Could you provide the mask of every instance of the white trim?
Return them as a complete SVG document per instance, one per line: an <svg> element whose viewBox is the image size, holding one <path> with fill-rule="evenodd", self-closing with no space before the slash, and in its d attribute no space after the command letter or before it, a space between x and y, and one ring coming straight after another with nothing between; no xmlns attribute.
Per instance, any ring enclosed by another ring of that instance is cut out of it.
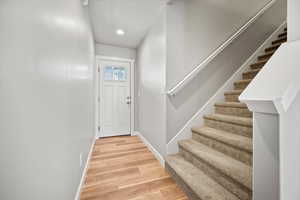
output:
<svg viewBox="0 0 300 200"><path fill-rule="evenodd" d="M99 111L98 106L98 94L99 88L98 90L99 85L98 80L98 70L97 72L98 65L96 57L95 56L95 61L93 71L94 69L94 77L93 75L94 79L94 109L96 112L94 113L95 121L95 137L99 137L98 128L98 109Z"/></svg>
<svg viewBox="0 0 300 200"><path fill-rule="evenodd" d="M138 131L134 131L131 135L132 136L138 136L140 133Z"/></svg>
<svg viewBox="0 0 300 200"><path fill-rule="evenodd" d="M135 135L137 135L143 142L154 155L155 157L160 163L164 168L165 165L165 161L163 157L151 144L148 140L144 137L143 136L140 132L135 131L134 134Z"/></svg>
<svg viewBox="0 0 300 200"><path fill-rule="evenodd" d="M182 89L192 80L218 55L229 45L237 38L250 26L262 15L278 0L272 0L264 6L261 10L246 23L235 33L229 38L211 54L202 62L187 75L183 78L183 80L178 83L173 87L166 92L170 96L174 96Z"/></svg>
<svg viewBox="0 0 300 200"><path fill-rule="evenodd" d="M81 189L82 189L85 179L87 171L89 166L90 160L92 156L93 148L94 150L95 143L97 139L97 135L95 135L93 139L92 145L91 145L87 160L85 164L84 170L83 170L80 182L78 187L77 190L75 198L75 200L80 200Z"/></svg>
<svg viewBox="0 0 300 200"><path fill-rule="evenodd" d="M217 102L224 101L224 92L233 89L233 83L238 80L240 80L243 72L247 71L250 64L256 61L258 55L263 54L265 48L269 46L274 39L277 38L278 34L282 32L286 25L286 21L278 28L277 28L275 32L260 46L252 55L225 83L216 93L215 95L210 98L206 104L197 111L197 112L172 139L168 142L167 147L167 154L173 154L178 152L178 141L181 140L190 138L192 136L191 129L194 126L199 126L203 125L203 115L209 114L213 113L214 109L214 104Z"/></svg>
<svg viewBox="0 0 300 200"><path fill-rule="evenodd" d="M98 67L100 70L100 66L98 61L100 61L96 55L95 60L95 65L94 69L95 77L95 89L94 94L95 112L95 129L96 135L99 139L100 135L100 133L98 129L99 123L99 103L98 99L100 94L99 93L99 88L100 82L99 77L100 79L100 74L98 70Z"/></svg>
<svg viewBox="0 0 300 200"><path fill-rule="evenodd" d="M132 135L134 134L135 120L135 60L133 59L131 59L116 57L102 56L96 55L96 63L95 67L96 79L96 89L95 93L96 111L96 128L97 136L100 137L101 137L100 132L98 132L99 120L99 108L98 97L100 96L99 92L99 88L100 80L98 69L99 65L99 61L103 60L108 61L114 61L129 62L130 64L131 77L130 84L131 102L131 109L130 134Z"/></svg>
<svg viewBox="0 0 300 200"><path fill-rule="evenodd" d="M135 124L135 61L133 60L130 61L131 69L131 82L130 80L131 87L130 85L131 89L131 135L134 134Z"/></svg>
<svg viewBox="0 0 300 200"><path fill-rule="evenodd" d="M134 59L130 59L118 57L101 56L97 55L96 56L96 60L107 60L111 61L111 60L116 61L120 61L133 62L134 64L135 60Z"/></svg>

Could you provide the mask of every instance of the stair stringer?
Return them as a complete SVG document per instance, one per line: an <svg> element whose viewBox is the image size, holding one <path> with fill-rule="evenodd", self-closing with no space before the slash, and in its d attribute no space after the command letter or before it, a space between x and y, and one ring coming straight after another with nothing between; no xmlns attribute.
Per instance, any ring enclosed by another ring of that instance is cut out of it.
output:
<svg viewBox="0 0 300 200"><path fill-rule="evenodd" d="M203 126L204 122L203 116L214 112L214 106L216 102L221 102L225 101L224 93L229 90L232 90L234 86L234 82L241 80L242 74L248 70L250 64L255 63L258 56L264 54L266 48L271 45L273 40L277 38L279 33L283 32L287 24L285 20L269 37L251 56L225 83L207 102L204 106L202 106L174 137L168 142L167 147L167 154L175 154L179 152L178 141L191 138L192 134L191 129L195 126Z"/></svg>

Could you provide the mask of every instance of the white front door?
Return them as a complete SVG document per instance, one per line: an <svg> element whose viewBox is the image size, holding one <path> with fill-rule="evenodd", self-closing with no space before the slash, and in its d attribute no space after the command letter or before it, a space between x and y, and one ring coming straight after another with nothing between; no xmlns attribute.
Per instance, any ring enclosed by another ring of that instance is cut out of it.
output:
<svg viewBox="0 0 300 200"><path fill-rule="evenodd" d="M100 81L99 92L100 96L99 117L100 133L101 137L115 136L122 135L127 135L131 133L131 63L126 61L100 60Z"/></svg>

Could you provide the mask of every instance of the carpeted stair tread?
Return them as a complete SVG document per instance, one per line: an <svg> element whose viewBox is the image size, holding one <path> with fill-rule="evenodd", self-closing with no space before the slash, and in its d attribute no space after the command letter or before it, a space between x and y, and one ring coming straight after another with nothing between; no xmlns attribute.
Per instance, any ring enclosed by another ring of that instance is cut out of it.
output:
<svg viewBox="0 0 300 200"><path fill-rule="evenodd" d="M211 114L209 115L205 115L204 118L205 119L213 120L218 121L234 124L243 126L252 127L252 118L244 117L233 116L229 115L217 114Z"/></svg>
<svg viewBox="0 0 300 200"><path fill-rule="evenodd" d="M276 44L274 45L273 45L265 49L265 52L271 51L275 50L275 51L282 45L280 44Z"/></svg>
<svg viewBox="0 0 300 200"><path fill-rule="evenodd" d="M198 198L202 200L238 200L240 199L228 191L223 187L208 176L202 171L186 160L182 156L178 155L170 155L166 157L166 162L175 172L192 191L197 194Z"/></svg>
<svg viewBox="0 0 300 200"><path fill-rule="evenodd" d="M284 32L278 35L279 38L286 37L287 37L287 32Z"/></svg>
<svg viewBox="0 0 300 200"><path fill-rule="evenodd" d="M229 101L228 99L228 101L216 103L215 106L215 113L220 114L226 115L230 115L244 117L252 117L252 113L248 108L246 104L240 102L234 101Z"/></svg>
<svg viewBox="0 0 300 200"><path fill-rule="evenodd" d="M243 73L243 75L252 74L253 73L257 73L262 69L254 69Z"/></svg>
<svg viewBox="0 0 300 200"><path fill-rule="evenodd" d="M256 62L256 63L250 65L251 68L254 69L259 69L263 67L268 61L268 59L264 59L266 60L261 60Z"/></svg>
<svg viewBox="0 0 300 200"><path fill-rule="evenodd" d="M252 153L253 149L252 143L252 139L251 139L247 137L241 136L228 132L217 129L212 128L204 126L205 127L193 127L192 129L193 133L203 135L210 138L226 144L245 151Z"/></svg>
<svg viewBox="0 0 300 200"><path fill-rule="evenodd" d="M247 108L247 105L245 103L237 102L218 102L220 103L216 103L215 106L222 107L227 107L242 108Z"/></svg>
<svg viewBox="0 0 300 200"><path fill-rule="evenodd" d="M228 95L238 95L242 93L244 91L242 90L231 90L227 91L223 94Z"/></svg>
<svg viewBox="0 0 300 200"><path fill-rule="evenodd" d="M188 140L183 140L179 142L179 146L185 150L189 152L195 157L200 160L207 163L211 166L219 171L223 174L229 177L234 180L238 183L251 190L252 188L252 169L250 166L243 163L224 154L220 152L216 151L211 148L192 139L186 139Z"/></svg>
<svg viewBox="0 0 300 200"><path fill-rule="evenodd" d="M272 45L277 44L281 44L287 41L287 37L284 37L280 38L272 42Z"/></svg>
<svg viewBox="0 0 300 200"><path fill-rule="evenodd" d="M269 58L275 53L275 51L271 51L269 52L268 52L262 55L258 56L258 60L261 60Z"/></svg>
<svg viewBox="0 0 300 200"><path fill-rule="evenodd" d="M241 80L235 81L235 84L244 83L249 83L253 80L251 79L243 79Z"/></svg>
<svg viewBox="0 0 300 200"><path fill-rule="evenodd" d="M235 81L234 84L235 89L245 89L252 80L253 79L243 79L241 80Z"/></svg>
<svg viewBox="0 0 300 200"><path fill-rule="evenodd" d="M238 99L240 95L243 91L245 89L239 89L235 88L234 90L231 90L224 92L225 97L225 101L228 102L239 102L239 99Z"/></svg>

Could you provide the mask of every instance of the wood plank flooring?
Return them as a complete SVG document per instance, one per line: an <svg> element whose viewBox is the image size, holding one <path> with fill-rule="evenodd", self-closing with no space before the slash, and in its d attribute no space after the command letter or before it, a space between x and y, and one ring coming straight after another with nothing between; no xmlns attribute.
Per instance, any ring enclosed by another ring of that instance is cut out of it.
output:
<svg viewBox="0 0 300 200"><path fill-rule="evenodd" d="M115 137L100 139L96 141L92 156L81 193L81 200L189 200L186 196L160 164L155 158L154 156L137 136L121 136L119 137Z"/></svg>

